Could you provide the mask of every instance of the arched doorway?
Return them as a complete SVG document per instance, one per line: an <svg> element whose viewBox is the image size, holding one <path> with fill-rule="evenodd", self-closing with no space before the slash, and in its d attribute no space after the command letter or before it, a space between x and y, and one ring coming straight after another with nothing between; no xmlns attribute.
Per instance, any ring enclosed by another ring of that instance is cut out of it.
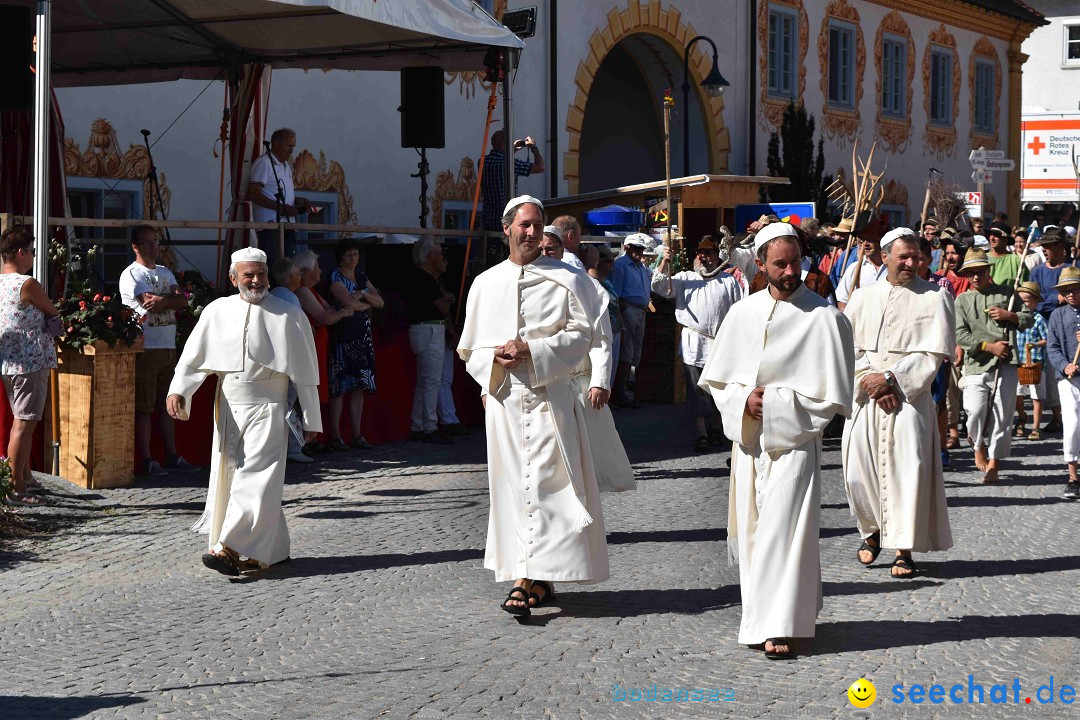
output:
<svg viewBox="0 0 1080 720"><path fill-rule="evenodd" d="M677 105L671 120L672 174L676 177L683 175L683 111L690 113L690 173L727 173L730 139L724 123L722 99L702 96L699 83L711 68L711 56L703 51L704 43L695 44L689 59L690 108L682 108L683 54L686 42L696 34L674 6L660 1L644 7L631 0L625 9L609 12L606 25L595 30L589 40L587 53L574 74L575 96L567 110L568 145L562 161L567 195L663 178L662 96L665 89L671 88Z"/></svg>

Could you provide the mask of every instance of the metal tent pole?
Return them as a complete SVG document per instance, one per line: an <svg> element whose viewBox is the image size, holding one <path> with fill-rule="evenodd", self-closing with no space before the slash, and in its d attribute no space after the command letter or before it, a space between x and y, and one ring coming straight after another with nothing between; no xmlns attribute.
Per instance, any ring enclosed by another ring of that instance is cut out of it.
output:
<svg viewBox="0 0 1080 720"><path fill-rule="evenodd" d="M503 99L503 114L505 141L504 155L506 179L507 201L516 196L515 154L513 128L513 114L511 97L514 71L517 65L517 51L513 49L506 49L507 60L504 66Z"/></svg>
<svg viewBox="0 0 1080 720"><path fill-rule="evenodd" d="M34 263L34 276L48 292L47 263L48 259L49 173L50 146L49 142L51 54L51 0L38 0L36 18L35 100L34 105L34 136L33 209L34 223L33 230L36 241L36 253Z"/></svg>

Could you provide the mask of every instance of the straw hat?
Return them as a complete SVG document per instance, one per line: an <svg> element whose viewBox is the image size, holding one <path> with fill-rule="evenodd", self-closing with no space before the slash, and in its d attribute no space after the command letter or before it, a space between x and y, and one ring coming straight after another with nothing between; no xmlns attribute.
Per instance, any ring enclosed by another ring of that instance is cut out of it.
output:
<svg viewBox="0 0 1080 720"><path fill-rule="evenodd" d="M1058 283L1052 287L1056 290L1064 289L1063 288L1080 284L1080 268L1072 267L1066 267L1061 272Z"/></svg>
<svg viewBox="0 0 1080 720"><path fill-rule="evenodd" d="M837 233L851 233L854 221L850 218L844 218L834 227L833 231Z"/></svg>
<svg viewBox="0 0 1080 720"><path fill-rule="evenodd" d="M1043 298L1041 294L1041 289L1038 283L1032 281L1028 281L1021 284L1017 289L1017 293L1025 293L1034 297L1037 301L1041 302Z"/></svg>
<svg viewBox="0 0 1080 720"><path fill-rule="evenodd" d="M965 275L972 271L991 267L986 252L977 248L971 248L966 255L958 274Z"/></svg>

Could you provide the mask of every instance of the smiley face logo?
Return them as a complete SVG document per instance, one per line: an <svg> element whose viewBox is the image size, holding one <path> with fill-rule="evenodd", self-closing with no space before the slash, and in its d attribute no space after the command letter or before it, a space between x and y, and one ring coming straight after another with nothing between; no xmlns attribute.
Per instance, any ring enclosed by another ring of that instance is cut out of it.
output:
<svg viewBox="0 0 1080 720"><path fill-rule="evenodd" d="M848 697L851 704L857 708L866 708L873 704L876 699L876 689L870 681L864 678L860 678L853 683L848 689Z"/></svg>

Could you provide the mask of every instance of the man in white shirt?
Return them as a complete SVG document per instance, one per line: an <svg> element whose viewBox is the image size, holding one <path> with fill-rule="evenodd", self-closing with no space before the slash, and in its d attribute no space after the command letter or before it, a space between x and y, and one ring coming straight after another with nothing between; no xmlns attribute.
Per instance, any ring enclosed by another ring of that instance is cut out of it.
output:
<svg viewBox="0 0 1080 720"><path fill-rule="evenodd" d="M119 284L122 301L140 317L143 325L144 351L136 355L135 410L136 414L135 437L141 471L150 477L166 476L170 470L188 473L201 471L176 453L174 420L165 411L165 400L176 362L176 311L186 308L188 300L180 293L176 279L169 269L156 263L159 252L158 233L152 226L140 225L133 229L131 245L137 259L121 273ZM155 409L158 409L158 424L165 448L166 467L153 459L150 449L151 419Z"/></svg>
<svg viewBox="0 0 1080 720"><path fill-rule="evenodd" d="M563 215L555 218L551 224L560 231L564 251L562 261L584 272L585 268L578 254L580 249L581 227L575 217L568 215Z"/></svg>
<svg viewBox="0 0 1080 720"><path fill-rule="evenodd" d="M307 213L311 208L311 203L306 198L295 197L291 159L296 143L296 132L287 128L281 128L271 133L270 150L256 159L251 166L251 174L246 199L253 204L253 221L258 222L296 222L296 215ZM266 251L271 268L280 253L277 230L262 230L257 232L260 248ZM284 255L294 255L295 231L286 230Z"/></svg>
<svg viewBox="0 0 1080 720"><path fill-rule="evenodd" d="M861 263L857 260L846 268L836 289L835 295L838 309L843 310L850 299L851 294L857 289L871 285L884 276L887 270L883 262L880 244L880 237L875 228L867 228L860 236ZM858 281L856 284L856 274L858 274Z"/></svg>

